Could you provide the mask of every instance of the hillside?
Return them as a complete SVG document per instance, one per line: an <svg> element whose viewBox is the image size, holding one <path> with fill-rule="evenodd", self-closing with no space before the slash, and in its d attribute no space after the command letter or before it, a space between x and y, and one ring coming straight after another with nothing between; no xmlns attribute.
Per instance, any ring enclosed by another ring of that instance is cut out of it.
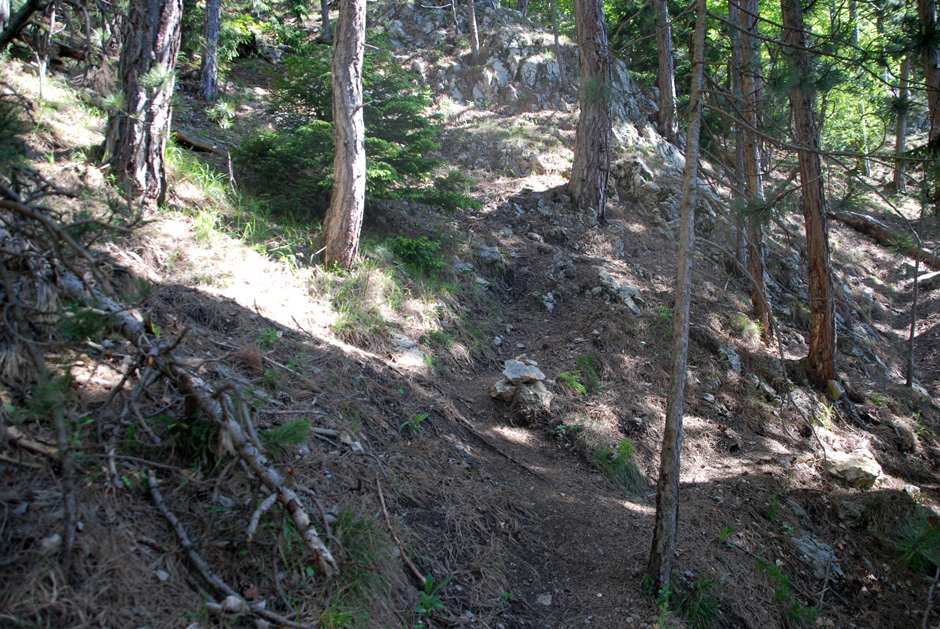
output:
<svg viewBox="0 0 940 629"><path fill-rule="evenodd" d="M920 627L931 594L930 557L905 564L902 552L935 535L940 495L940 286L934 269L922 269L915 388L902 387L914 262L833 218L829 224L838 293L840 391L819 393L806 385L792 367L806 352L807 319L801 219L789 197L768 229L768 279L780 346L764 346L750 312L749 287L728 262L728 189L703 187L693 304L676 582L668 602L644 595L671 343L681 152L655 133L652 91L634 84L622 62L616 65L616 193L604 224L574 208L566 192L577 118L577 86L561 89L551 33L511 9L480 10L481 64L472 65L466 31L455 33L446 10L418 12L409 4L376 1L368 6L372 34L383 36L396 64L418 73L444 123L438 156L476 181L469 191L480 207L446 213L406 199L374 200L367 209L361 265L345 273L317 265L319 216L302 208L289 216L266 211L249 165L230 166L224 152L275 121L270 106L282 65L254 54L234 61L223 91L231 107L225 126L195 94L196 65L181 67L174 127L185 136L217 148L215 153L173 147L169 204L127 232L108 231L92 245L96 263L131 313L140 313L152 356L103 323L110 319L55 284L66 324L49 331L45 362L64 378L3 387L0 548L0 624L7 626L195 627L271 625L242 606L225 615L206 602L224 604L213 575L248 603L305 626L414 627ZM132 221L120 195L91 156L101 141L106 114L92 104L108 96L54 73L41 82L32 63L10 58L1 64L5 86L32 103L26 165L73 195L48 201L68 216ZM270 492L180 386L161 373L162 360L231 401L245 431L256 425L268 456L299 497L340 569L327 579L280 504L260 511ZM513 359L540 381L534 406L490 394ZM871 191L856 209L899 231L902 219ZM75 550L66 557L60 530L70 494L76 501ZM576 81L576 48L563 38L561 59L568 81ZM67 443L74 453L74 479L63 474L57 450ZM908 221L920 210L912 196L890 198ZM936 214L924 230L928 250L940 241ZM3 333L5 368L18 347L10 330ZM67 414L69 435L57 435L52 416ZM169 510L192 541L185 545L164 513ZM887 174L875 169L870 187L881 191ZM827 191L839 199L845 185L836 179ZM160 482L156 501L147 472ZM83 260L67 271L91 272Z"/></svg>

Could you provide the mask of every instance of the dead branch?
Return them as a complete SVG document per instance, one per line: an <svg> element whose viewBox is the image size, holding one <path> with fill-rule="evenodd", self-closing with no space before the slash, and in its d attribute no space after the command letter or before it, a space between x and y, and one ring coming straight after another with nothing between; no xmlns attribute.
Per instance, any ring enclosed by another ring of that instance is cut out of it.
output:
<svg viewBox="0 0 940 629"><path fill-rule="evenodd" d="M163 337L151 342L146 335L144 323L110 297L89 289L76 276L66 272L59 275L59 284L64 293L79 299L95 299L111 318L109 323L112 328L134 344L143 357L153 364L187 399L192 400L221 431L225 442L241 459L249 470L273 493L278 494L278 500L290 515L305 545L314 556L317 564L328 578L338 573L338 566L330 551L318 536L298 495L287 486L287 482L268 461L262 450L255 445L239 423L237 413L227 412L226 407L233 408L232 395L222 395L223 391L214 394L210 392L207 384L187 371L174 357L171 349L174 344ZM242 419L248 427L251 421L242 402Z"/></svg>
<svg viewBox="0 0 940 629"><path fill-rule="evenodd" d="M255 532L260 523L261 518L273 505L277 499L277 493L271 493L258 507L254 512L249 522L249 525L246 534L246 541L251 542Z"/></svg>
<svg viewBox="0 0 940 629"><path fill-rule="evenodd" d="M214 146L197 139L179 129L175 129L174 134L177 144L194 151L211 153L223 157L228 157L227 151L222 150Z"/></svg>
<svg viewBox="0 0 940 629"><path fill-rule="evenodd" d="M218 606L221 611L232 613L249 613L268 621L283 626L301 629L314 629L315 625L292 621L280 615L263 608L261 603L249 603L224 581L214 573L208 564L197 551L194 544L179 519L170 510L160 492L155 473L151 469L148 473L148 485L154 502L162 514L170 524L191 562L219 597L223 598L223 605L210 602L207 606Z"/></svg>
<svg viewBox="0 0 940 629"><path fill-rule="evenodd" d="M396 534L391 524L380 483L378 479L375 480L376 486L382 510L389 532L399 549L401 556L408 567L419 582L422 588L426 587L427 580L421 573L410 559L407 554L402 543Z"/></svg>

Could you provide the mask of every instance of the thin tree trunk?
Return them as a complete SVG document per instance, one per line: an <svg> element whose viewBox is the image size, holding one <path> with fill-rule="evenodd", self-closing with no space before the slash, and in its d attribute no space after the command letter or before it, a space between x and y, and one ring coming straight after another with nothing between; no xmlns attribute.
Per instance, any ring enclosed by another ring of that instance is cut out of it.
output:
<svg viewBox="0 0 940 629"><path fill-rule="evenodd" d="M658 60L659 112L658 123L658 132L670 142L675 141L678 128L676 108L676 95L672 35L667 0L653 0L656 24Z"/></svg>
<svg viewBox="0 0 940 629"><path fill-rule="evenodd" d="M517 9L521 14L523 18L527 17L528 6L529 4L529 0L518 0L517 5Z"/></svg>
<svg viewBox="0 0 940 629"><path fill-rule="evenodd" d="M451 0L450 4L452 12L452 18L454 23L455 33L459 34L460 32L458 16L456 5L456 0Z"/></svg>
<svg viewBox="0 0 940 629"><path fill-rule="evenodd" d="M220 28L221 0L207 0L204 34L204 50L202 59L200 91L207 100L214 99L218 91L218 72L219 68L218 57L218 45Z"/></svg>
<svg viewBox="0 0 940 629"><path fill-rule="evenodd" d="M555 0L551 0L552 22L553 33L556 58L559 67L560 79L562 90L567 90L567 85L565 66L562 57L560 48L557 21L557 12Z"/></svg>
<svg viewBox="0 0 940 629"><path fill-rule="evenodd" d="M125 19L119 73L124 101L123 109L112 111L109 116L105 142L105 160L110 163L111 171L129 186L131 194L147 205L164 203L166 188L165 155L171 120L171 98L174 86L174 75L180 43L182 0L134 0L130 5Z"/></svg>
<svg viewBox="0 0 940 629"><path fill-rule="evenodd" d="M741 83L744 64L742 57L741 38L741 12L738 5L734 2L729 2L729 20L733 25L730 32L731 44L731 62L728 71L728 76L731 82L731 92L736 95L745 98ZM743 208L746 204L747 195L746 184L747 179L745 161L745 146L744 125L735 121L733 131L735 142L733 190L735 199L739 208ZM745 231L745 218L741 212L735 212L735 231L734 252L737 263L734 268L736 274L747 265L747 255Z"/></svg>
<svg viewBox="0 0 940 629"><path fill-rule="evenodd" d="M748 124L745 133L744 155L748 195L754 204L763 204L764 194L761 170L760 142L758 136L761 122L759 93L760 85L756 79L760 74L759 7L759 0L745 0L742 21L744 31L741 36L743 71L741 75L741 85L746 103L745 117ZM762 214L748 216L747 221L748 268L753 281L751 302L760 326L763 341L769 343L772 337L768 293L764 277L765 271Z"/></svg>
<svg viewBox="0 0 940 629"><path fill-rule="evenodd" d="M699 156L699 139L702 115L702 84L706 23L706 0L696 0L697 21L694 35L689 122L687 136L686 162L683 179L679 249L670 380L656 501L657 505L652 546L648 567L648 573L656 589L660 590L669 584L675 553L678 522L680 468L685 387L688 362L689 328L691 293L691 266L694 250L694 215Z"/></svg>
<svg viewBox="0 0 940 629"><path fill-rule="evenodd" d="M479 38L475 11L474 0L467 0L469 25L470 27L472 54L472 59L474 64L479 63L479 55L480 51Z"/></svg>
<svg viewBox="0 0 940 629"><path fill-rule="evenodd" d="M933 140L940 132L940 47L933 45L924 47L923 57L927 102L928 100L929 139ZM922 34L931 38L937 35L936 0L918 0L918 12Z"/></svg>
<svg viewBox="0 0 940 629"><path fill-rule="evenodd" d="M612 121L610 102L610 53L606 29L603 0L575 0L574 4L579 51L580 91L580 111L569 190L581 210L594 209L602 222L605 216L609 176Z"/></svg>
<svg viewBox="0 0 940 629"><path fill-rule="evenodd" d="M332 68L333 115L336 150L334 162L334 182L330 206L324 222L325 262L328 266L337 265L347 268L354 264L357 255L365 202L366 164L364 137L362 75L366 30L366 0L343 0L340 6Z"/></svg>
<svg viewBox="0 0 940 629"><path fill-rule="evenodd" d="M809 61L805 52L807 45L802 14L801 0L781 0L782 16L784 29L783 38L790 71L790 100L797 143L802 149L798 151L802 197L801 201L804 217L807 244L809 303L810 316L809 349L805 362L807 374L814 385L822 387L835 376L836 329L835 324L825 199L819 151L819 140L813 108L813 95L809 88Z"/></svg>
<svg viewBox="0 0 940 629"><path fill-rule="evenodd" d="M915 256L915 260L909 335L907 346L906 387L913 388L917 311L919 292L919 273L921 257L920 253L922 242L920 236L923 232L926 201L925 197L929 189L926 179L927 168L925 168L924 183L924 193L922 197L917 232L915 236L917 240L917 252Z"/></svg>
<svg viewBox="0 0 940 629"><path fill-rule="evenodd" d="M26 25L34 13L43 7L42 0L28 0L12 17L8 18L8 22L0 35L0 52L4 51L12 41Z"/></svg>
<svg viewBox="0 0 940 629"><path fill-rule="evenodd" d="M332 27L331 26L329 12L329 0L321 0L322 29L319 37L322 42L330 45L333 41ZM420 0L416 0L417 5Z"/></svg>
<svg viewBox="0 0 940 629"><path fill-rule="evenodd" d="M900 83L897 96L899 106L897 115L896 132L896 143L895 152L900 158L906 151L906 146L909 102L910 96L910 79L911 61L909 55L905 55L902 61ZM902 159L898 159L895 164L893 180L893 187L900 193L906 193L907 189L906 172L906 162Z"/></svg>

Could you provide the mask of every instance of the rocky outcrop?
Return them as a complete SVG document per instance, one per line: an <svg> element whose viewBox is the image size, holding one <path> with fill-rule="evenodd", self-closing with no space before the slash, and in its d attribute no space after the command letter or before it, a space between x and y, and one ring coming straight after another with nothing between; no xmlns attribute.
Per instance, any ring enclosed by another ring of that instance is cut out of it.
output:
<svg viewBox="0 0 940 629"><path fill-rule="evenodd" d="M881 466L868 451L857 451L849 454L838 452L827 452L826 468L831 477L849 486L864 489L871 489L882 474Z"/></svg>

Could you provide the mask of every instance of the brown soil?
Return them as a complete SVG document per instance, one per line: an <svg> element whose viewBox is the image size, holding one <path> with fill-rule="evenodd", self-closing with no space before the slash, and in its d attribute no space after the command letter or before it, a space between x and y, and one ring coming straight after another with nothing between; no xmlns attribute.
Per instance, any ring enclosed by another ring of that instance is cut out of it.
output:
<svg viewBox="0 0 940 629"><path fill-rule="evenodd" d="M195 209L207 200L183 180L176 183L174 202L186 212L151 217L159 221L106 251L114 274L150 278L154 289L139 306L166 335L189 331L179 355L200 378L252 390L258 429L274 428L300 416L336 433L315 435L275 457L280 470L315 493L327 516L343 575L331 582L316 574L280 516L267 516L252 542L243 538L259 490L234 470L221 471L211 436L185 433L198 423L178 422L175 442L167 425L188 412L176 391L157 378L137 400L136 412L163 425L164 444L156 449L124 441L136 408L125 399L103 406L134 355L128 344L112 337L109 345L57 357L71 368L80 417L93 417L102 434L81 433L90 452L115 439L114 479L105 460L82 459L78 545L69 565L45 546L60 528L62 489L55 462L7 443L3 451L0 624L23 626L185 627L247 624L234 618L220 621L204 611L205 588L145 490L141 473L157 460L165 496L214 570L242 593L284 613L332 626L432 626L645 628L660 626L660 611L642 588L649 549L670 350L675 244L646 223L628 198L599 226L567 204L559 167L542 176L510 178L480 169L474 194L485 206L458 216L444 216L390 202L371 207L366 232L440 237L474 270L446 275L459 289L439 299L416 278L399 308L385 311L389 330L338 332L325 272L312 267L297 274L221 232L204 241L194 236ZM790 627L809 622L805 604L817 609L817 627L915 627L927 606L928 579L901 565L892 544L921 507L933 510L940 495L937 406L940 389L940 287L925 289L918 307L917 375L928 397L900 386L910 297L906 260L834 221L831 237L845 331L870 325L878 340L843 333L839 369L866 401L834 406L811 422L790 403L775 348L762 346L750 325L747 286L706 257L696 263L675 590L712 580L708 593L720 600L719 627ZM549 414L531 423L488 395L506 360L521 355L536 360L556 398ZM823 443L828 451L870 447L886 475L868 492L834 484L825 474ZM630 438L644 482L630 492L601 471L591 453ZM416 613L421 588L402 559L396 538L422 575L433 574L444 607L432 621ZM599 269L638 289L644 299L639 316L595 289ZM833 547L838 560L819 575L792 540L811 537ZM779 320L786 361L799 359L807 348L798 315ZM599 387L584 396L557 378L580 367L592 355ZM433 361L415 364L397 350L388 331L410 336ZM35 417L21 425L31 441L55 443L52 427ZM792 258L787 235L777 226L768 236L772 259ZM770 267L775 283L798 289L803 279L785 264ZM839 513L844 500L864 508L864 522L854 529ZM504 261L492 265L476 254L483 245L498 247ZM744 365L739 374L721 351L733 347ZM687 626L674 611L661 620L670 627ZM795 312L796 297L778 295L780 304ZM937 218L930 216L928 238L936 244ZM818 394L798 386L793 393L815 401ZM445 307L430 314L424 303L436 299ZM187 123L216 132L195 115ZM564 147L547 162L564 164ZM147 376L140 370L126 390Z"/></svg>

